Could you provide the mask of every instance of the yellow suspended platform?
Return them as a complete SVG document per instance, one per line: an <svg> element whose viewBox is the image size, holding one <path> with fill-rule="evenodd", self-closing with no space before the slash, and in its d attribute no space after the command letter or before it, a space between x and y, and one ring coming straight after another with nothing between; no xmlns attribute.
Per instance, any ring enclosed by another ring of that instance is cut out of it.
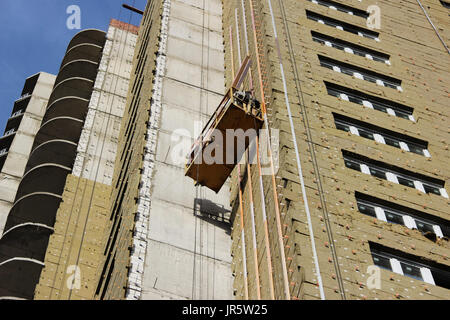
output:
<svg viewBox="0 0 450 320"><path fill-rule="evenodd" d="M194 144L188 156L188 162L186 166L186 175L194 180L197 185L201 185L207 187L215 192L219 192L225 182L241 158L251 142L249 136L239 134L253 128L257 134L262 127L263 123L263 119L258 101L254 99L249 92L238 91L236 88L232 87L225 96L205 127L201 135ZM227 130L234 130L236 134L227 139ZM222 139L216 137L221 134Z"/></svg>

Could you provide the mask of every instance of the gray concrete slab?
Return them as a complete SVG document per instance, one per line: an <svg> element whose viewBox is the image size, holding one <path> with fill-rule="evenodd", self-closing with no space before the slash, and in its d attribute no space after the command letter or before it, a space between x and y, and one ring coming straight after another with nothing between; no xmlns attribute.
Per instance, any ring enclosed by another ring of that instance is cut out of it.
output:
<svg viewBox="0 0 450 320"><path fill-rule="evenodd" d="M144 270L142 293L142 299L232 299L231 248L229 217L229 188L226 184L218 194L206 188L195 187L193 179L185 177L185 169L183 164L178 163L171 157L171 153L180 143L180 137L190 146L217 107L223 96L224 91L224 81L221 24L221 11L222 5L220 0L207 1L171 1L165 71L162 82L161 112L158 123L151 123L158 128L156 153L152 178L150 218L147 239L148 244Z"/></svg>

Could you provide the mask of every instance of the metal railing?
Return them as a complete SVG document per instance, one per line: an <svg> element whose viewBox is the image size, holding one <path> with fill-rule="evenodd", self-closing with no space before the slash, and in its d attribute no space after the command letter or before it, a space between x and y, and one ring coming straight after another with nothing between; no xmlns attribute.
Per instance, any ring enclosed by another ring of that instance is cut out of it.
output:
<svg viewBox="0 0 450 320"><path fill-rule="evenodd" d="M12 114L10 118L14 118L19 116L23 114L23 110L18 110L20 111L16 111L16 112Z"/></svg>
<svg viewBox="0 0 450 320"><path fill-rule="evenodd" d="M16 131L15 129L11 129L4 133L3 137L6 137L14 134Z"/></svg>
<svg viewBox="0 0 450 320"><path fill-rule="evenodd" d="M205 126L200 136L196 140L192 146L187 158L188 160L187 167L192 163L203 148L209 141L211 135L214 131L214 129L219 123L221 118L225 113L229 107L233 104L241 108L246 112L255 116L261 118L261 110L257 101L248 96L243 93L232 87L226 94L216 110L211 117ZM248 101L243 101L246 97ZM237 95L241 94L241 96Z"/></svg>

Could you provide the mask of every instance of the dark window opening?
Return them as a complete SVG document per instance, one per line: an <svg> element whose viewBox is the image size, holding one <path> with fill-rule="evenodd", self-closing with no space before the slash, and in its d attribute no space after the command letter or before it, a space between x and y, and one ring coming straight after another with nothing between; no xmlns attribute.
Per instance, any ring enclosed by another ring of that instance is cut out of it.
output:
<svg viewBox="0 0 450 320"><path fill-rule="evenodd" d="M389 211L385 211L386 220L391 223L402 225L404 225L404 223L403 216L399 214Z"/></svg>
<svg viewBox="0 0 450 320"><path fill-rule="evenodd" d="M440 2L442 5L443 6L448 9L450 9L450 3L445 1L440 0Z"/></svg>
<svg viewBox="0 0 450 320"><path fill-rule="evenodd" d="M424 184L424 189L426 193L430 193L438 195L441 195L440 190L440 189L434 186L432 186Z"/></svg>
<svg viewBox="0 0 450 320"><path fill-rule="evenodd" d="M345 31L355 34L361 35L368 38L374 39L378 39L379 33L350 24L313 12L309 10L306 10L306 15L308 19L316 21L322 20L326 25L334 27L339 26Z"/></svg>
<svg viewBox="0 0 450 320"><path fill-rule="evenodd" d="M391 88L397 89L397 87L401 86L402 81L398 79L375 72L356 66L333 59L320 55L318 55L319 61L320 61L320 65L329 69L333 69L333 67L338 67L342 73L350 75L355 75L353 74L358 73L367 81L373 82L382 81L386 87L387 86Z"/></svg>
<svg viewBox="0 0 450 320"><path fill-rule="evenodd" d="M374 208L374 207L360 203L358 203L358 210L362 213L369 216L374 217L376 217L376 212Z"/></svg>
<svg viewBox="0 0 450 320"><path fill-rule="evenodd" d="M397 177L397 179L399 182L399 184L409 187L414 188L415 186L413 181L412 180L401 177Z"/></svg>
<svg viewBox="0 0 450 320"><path fill-rule="evenodd" d="M351 169L360 171L361 167L360 169L360 165L359 163L348 160L345 160L345 163L346 167Z"/></svg>
<svg viewBox="0 0 450 320"><path fill-rule="evenodd" d="M358 204L358 208L361 213L374 217L376 217L375 206L383 209L385 213L388 212L394 213L403 216L410 216L415 222L418 230L424 233L428 232L435 233L433 225L439 226L444 237L450 237L450 224L448 220L407 207L365 194L355 191L355 197ZM403 219L401 224L404 224Z"/></svg>
<svg viewBox="0 0 450 320"><path fill-rule="evenodd" d="M369 18L369 13L360 9L356 8L329 0L309 0L310 2L314 2L314 1L318 4L328 7L335 7L338 11L346 13L350 13L353 15L361 17L365 19Z"/></svg>
<svg viewBox="0 0 450 320"><path fill-rule="evenodd" d="M362 137L372 140L374 140L374 135L371 133L365 130L359 130L359 135Z"/></svg>
<svg viewBox="0 0 450 320"><path fill-rule="evenodd" d="M370 56L374 60L379 62L386 63L391 57L387 54L377 51L346 41L333 37L317 32L311 30L312 38L315 42L318 42L324 44L327 42L334 48L341 50L345 50L347 48L352 50L353 54L364 57Z"/></svg>
<svg viewBox="0 0 450 320"><path fill-rule="evenodd" d="M439 188L444 188L445 182L442 180L414 172L383 162L366 157L346 150L342 150L343 156L346 161L351 161L358 164L363 164L367 165L371 169L381 171L385 173L390 172L398 176L415 181L418 181L422 183L429 188L430 192L433 190L439 190Z"/></svg>
<svg viewBox="0 0 450 320"><path fill-rule="evenodd" d="M395 249L384 246L374 242L369 242L369 244L374 264L381 268L393 271L390 261L394 259L398 261L403 275L422 281L426 281L421 270L422 269L428 269L428 271L431 275L435 284L436 285L450 290L450 267L436 262Z"/></svg>
<svg viewBox="0 0 450 320"><path fill-rule="evenodd" d="M375 265L379 267L387 270L392 271L392 267L391 266L390 261L388 258L374 252L373 251L372 256L373 260Z"/></svg>
<svg viewBox="0 0 450 320"><path fill-rule="evenodd" d="M386 173L384 171L374 168L369 168L371 175L381 179L386 179Z"/></svg>
<svg viewBox="0 0 450 320"><path fill-rule="evenodd" d="M348 97L349 101L357 104L364 105L364 100L370 103L374 109L386 113L388 108L392 109L395 113L395 116L407 119L413 114L413 108L391 101L387 100L374 96L349 88L344 87L336 84L325 81L325 85L327 89L329 95L340 97L342 93Z"/></svg>

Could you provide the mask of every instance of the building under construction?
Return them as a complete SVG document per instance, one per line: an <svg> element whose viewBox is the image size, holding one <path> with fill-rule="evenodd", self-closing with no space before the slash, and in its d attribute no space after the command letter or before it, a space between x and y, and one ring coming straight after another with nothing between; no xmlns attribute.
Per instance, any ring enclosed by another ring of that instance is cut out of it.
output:
<svg viewBox="0 0 450 320"><path fill-rule="evenodd" d="M14 175L16 182L8 193L0 192L0 231L0 299L96 299L103 300L190 299L293 300L450 299L448 162L450 79L449 71L449 3L437 0L370 1L342 0L160 0L148 2L144 11L130 8L142 18L139 28L113 19L107 33L97 30L83 30L71 41L56 80L41 74L43 84L54 87L41 98L49 101L39 130L31 134L34 146L24 153L25 168L1 173ZM258 133L244 142L242 153L228 142L220 144L212 134L253 129ZM217 162L201 161L213 147Z"/></svg>

